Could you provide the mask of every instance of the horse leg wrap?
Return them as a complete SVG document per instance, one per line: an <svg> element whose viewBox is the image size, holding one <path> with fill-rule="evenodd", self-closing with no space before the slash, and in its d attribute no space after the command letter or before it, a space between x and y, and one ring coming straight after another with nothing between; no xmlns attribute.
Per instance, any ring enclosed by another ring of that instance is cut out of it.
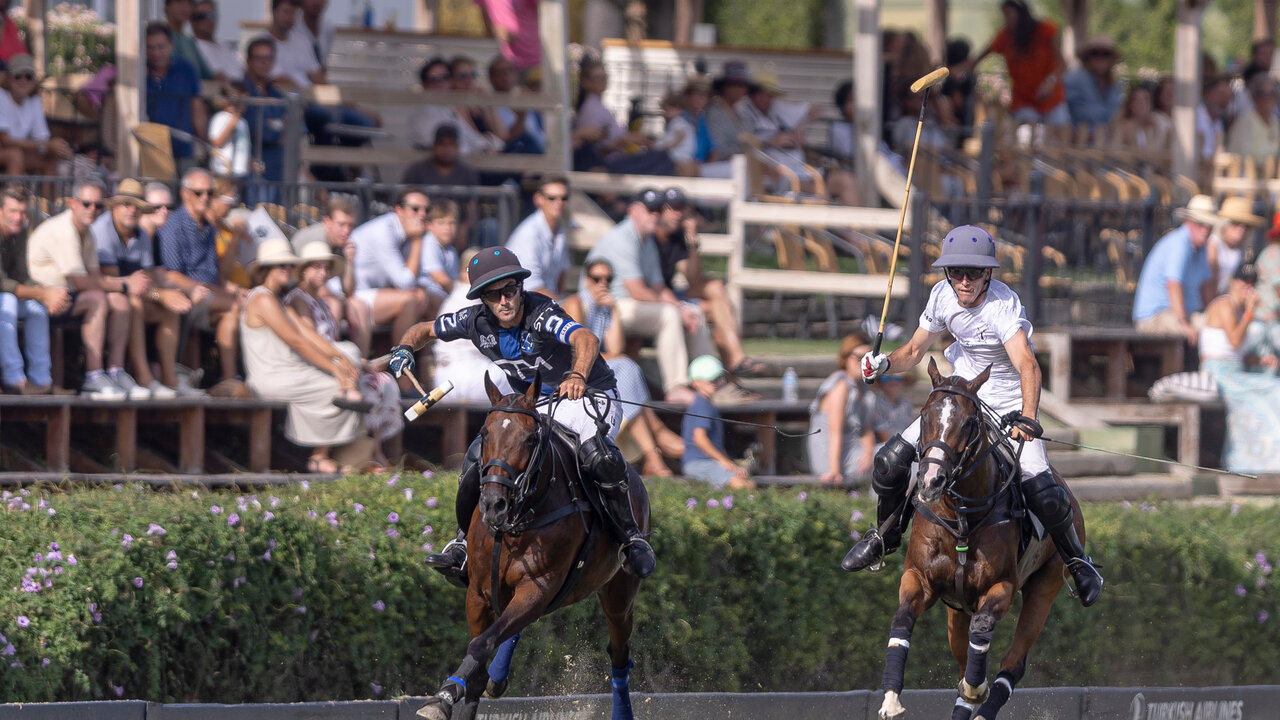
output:
<svg viewBox="0 0 1280 720"><path fill-rule="evenodd" d="M975 720L985 719L990 720L995 717L1004 704L1009 700L1016 682L1011 673L1001 671L997 677L991 688L989 696L985 702L979 707L975 716Z"/></svg>
<svg viewBox="0 0 1280 720"><path fill-rule="evenodd" d="M500 645L489 666L488 671L490 679L496 683L500 683L506 680L509 676L512 657L516 646L522 636L518 633Z"/></svg>
<svg viewBox="0 0 1280 720"><path fill-rule="evenodd" d="M909 652L910 642L914 621L908 617L900 619L899 614L894 617L891 628L882 681L882 688L887 691L892 691L900 694L903 690L906 660Z"/></svg>
<svg viewBox="0 0 1280 720"><path fill-rule="evenodd" d="M612 695L612 707L611 720L633 720L633 714L629 690L629 675L635 663L629 659L626 665L620 668L611 667Z"/></svg>
<svg viewBox="0 0 1280 720"><path fill-rule="evenodd" d="M969 639L966 668L960 691L962 696L971 702L980 703L985 699L987 687L986 678L988 653L994 632L995 620L989 613L978 613L971 620L968 637ZM966 687L974 693L966 693Z"/></svg>
<svg viewBox="0 0 1280 720"><path fill-rule="evenodd" d="M957 698L953 707L952 720L969 720L978 704L967 701L963 697Z"/></svg>

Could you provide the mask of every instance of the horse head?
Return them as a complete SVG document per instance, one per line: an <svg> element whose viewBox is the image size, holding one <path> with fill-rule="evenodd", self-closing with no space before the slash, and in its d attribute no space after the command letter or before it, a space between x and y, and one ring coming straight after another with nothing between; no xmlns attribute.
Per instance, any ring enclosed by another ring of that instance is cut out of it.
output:
<svg viewBox="0 0 1280 720"><path fill-rule="evenodd" d="M520 500L533 484L529 476L538 472L544 440L543 431L545 424L535 407L542 378L538 372L526 392L503 395L485 374L484 385L492 405L481 432L481 490L479 505L482 519L493 533L507 531Z"/></svg>
<svg viewBox="0 0 1280 720"><path fill-rule="evenodd" d="M933 389L921 413L921 450L917 477L918 499L927 504L935 503L961 477L969 474L970 466L985 444L986 438L977 391L989 377L991 369L990 365L971 381L957 376L944 377L939 373L935 361L931 359L928 367Z"/></svg>

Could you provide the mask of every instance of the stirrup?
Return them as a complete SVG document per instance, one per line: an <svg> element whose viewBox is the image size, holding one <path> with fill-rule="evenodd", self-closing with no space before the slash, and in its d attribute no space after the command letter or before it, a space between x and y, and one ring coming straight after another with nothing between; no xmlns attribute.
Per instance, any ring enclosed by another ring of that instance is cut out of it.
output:
<svg viewBox="0 0 1280 720"><path fill-rule="evenodd" d="M1083 571L1091 573L1097 580L1098 594L1106 582L1088 555L1083 557L1064 559L1064 581L1068 579L1075 582L1074 587L1071 582L1067 582L1068 594L1074 598L1080 598L1078 587L1078 581L1075 576L1077 567ZM1096 595L1089 603L1082 602L1086 607L1093 604L1097 599Z"/></svg>
<svg viewBox="0 0 1280 720"><path fill-rule="evenodd" d="M619 546L618 557L619 564L624 566L631 573L642 579L648 577L656 567L656 556L651 546L643 536L638 534L630 537ZM632 550L642 553L646 552L653 560L654 568L636 568L628 556Z"/></svg>
<svg viewBox="0 0 1280 720"><path fill-rule="evenodd" d="M464 537L450 540L439 553L430 555L426 558L425 563L430 566L442 569L453 569L459 572L465 572L469 556L468 556L466 539ZM453 557L455 549L461 549L462 564L457 564Z"/></svg>
<svg viewBox="0 0 1280 720"><path fill-rule="evenodd" d="M886 566L884 557L888 554L887 544L877 528L873 527L856 543L846 555L841 564L843 569L850 572L865 569L871 572L878 572ZM866 552L875 552L875 560L864 567L851 567L854 561L860 559L855 557L860 548L867 548ZM870 550L872 543L879 543L878 551Z"/></svg>

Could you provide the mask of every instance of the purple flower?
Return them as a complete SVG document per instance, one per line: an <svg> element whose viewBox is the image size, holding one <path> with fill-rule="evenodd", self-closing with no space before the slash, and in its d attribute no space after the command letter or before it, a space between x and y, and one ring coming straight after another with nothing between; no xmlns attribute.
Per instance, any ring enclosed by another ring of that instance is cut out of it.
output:
<svg viewBox="0 0 1280 720"><path fill-rule="evenodd" d="M16 620L19 627L25 628L30 625L30 621L28 617L24 615L19 615Z"/></svg>
<svg viewBox="0 0 1280 720"><path fill-rule="evenodd" d="M303 593L303 589L299 587L293 590L292 595L293 599L298 600L302 599Z"/></svg>
<svg viewBox="0 0 1280 720"><path fill-rule="evenodd" d="M399 522L399 514L393 511L388 514L387 518L387 522L394 524Z"/></svg>
<svg viewBox="0 0 1280 720"><path fill-rule="evenodd" d="M387 486L395 486L398 482L400 478L399 473L393 473L390 477L386 483Z"/></svg>
<svg viewBox="0 0 1280 720"><path fill-rule="evenodd" d="M734 506L734 497L731 495L724 497L721 501L722 507L727 510L731 510Z"/></svg>
<svg viewBox="0 0 1280 720"><path fill-rule="evenodd" d="M307 612L307 608L305 605L301 605L295 610L299 614L304 614L304 616Z"/></svg>
<svg viewBox="0 0 1280 720"><path fill-rule="evenodd" d="M328 522L331 526L336 526L339 524L337 519L337 515L336 511L331 511L328 513L326 513L325 517Z"/></svg>
<svg viewBox="0 0 1280 720"><path fill-rule="evenodd" d="M361 514L366 507L362 504L358 502L354 504L354 510L357 514Z"/></svg>
<svg viewBox="0 0 1280 720"><path fill-rule="evenodd" d="M222 510L221 506L214 505L210 507L210 512L215 515L221 514Z"/></svg>
<svg viewBox="0 0 1280 720"><path fill-rule="evenodd" d="M307 513L309 514L308 515L309 519L315 519L318 517L316 511L312 510Z"/></svg>
<svg viewBox="0 0 1280 720"><path fill-rule="evenodd" d="M719 499L711 498L706 501L706 506L710 508L718 508L720 505Z"/></svg>
<svg viewBox="0 0 1280 720"><path fill-rule="evenodd" d="M275 515L270 511L266 511L263 518L264 522L269 522L275 518Z"/></svg>
<svg viewBox="0 0 1280 720"><path fill-rule="evenodd" d="M51 507L47 509L47 514L52 517L56 515L56 510Z"/></svg>
<svg viewBox="0 0 1280 720"><path fill-rule="evenodd" d="M1247 593L1246 589L1243 585L1239 584L1235 587L1235 593L1237 597L1244 597Z"/></svg>
<svg viewBox="0 0 1280 720"><path fill-rule="evenodd" d="M383 686L378 684L375 682L371 682L370 685L372 691L374 695L381 695L383 691Z"/></svg>
<svg viewBox="0 0 1280 720"><path fill-rule="evenodd" d="M403 491L403 495L407 501L413 500L414 492L413 488L405 488Z"/></svg>
<svg viewBox="0 0 1280 720"><path fill-rule="evenodd" d="M424 552L430 553L434 553L434 546L430 543L425 543L421 546Z"/></svg>
<svg viewBox="0 0 1280 720"><path fill-rule="evenodd" d="M269 539L267 543L268 548L274 549L277 545L276 541L273 539Z"/></svg>
<svg viewBox="0 0 1280 720"><path fill-rule="evenodd" d="M696 507L697 503L696 499L691 497L686 500L686 509L692 509Z"/></svg>
<svg viewBox="0 0 1280 720"><path fill-rule="evenodd" d="M281 504L281 500L277 497L273 496L269 496L269 502L270 506L274 508L279 506Z"/></svg>
<svg viewBox="0 0 1280 720"><path fill-rule="evenodd" d="M802 502L806 500L807 498L807 492L802 491L797 494L797 499Z"/></svg>
<svg viewBox="0 0 1280 720"><path fill-rule="evenodd" d="M236 526L239 522L240 518L238 514L233 512L227 518L227 524L230 526Z"/></svg>
<svg viewBox="0 0 1280 720"><path fill-rule="evenodd" d="M1233 503L1230 510L1230 514L1233 516L1237 515L1241 509L1241 505L1238 503Z"/></svg>
<svg viewBox="0 0 1280 720"><path fill-rule="evenodd" d="M167 534L167 532L161 525L154 523L150 523L146 534L149 536L163 536Z"/></svg>
<svg viewBox="0 0 1280 720"><path fill-rule="evenodd" d="M51 663L51 662L50 658L45 657L44 659L43 657L41 663L43 667L48 667Z"/></svg>
<svg viewBox="0 0 1280 720"><path fill-rule="evenodd" d="M16 652L15 647L9 642L3 649L0 653L6 656L13 656Z"/></svg>
<svg viewBox="0 0 1280 720"><path fill-rule="evenodd" d="M134 587L139 589L143 587L144 583L143 579L140 577L134 577L133 582Z"/></svg>
<svg viewBox="0 0 1280 720"><path fill-rule="evenodd" d="M436 508L438 504L438 501L436 497L430 497L425 501L425 505L429 508Z"/></svg>
<svg viewBox="0 0 1280 720"><path fill-rule="evenodd" d="M422 471L422 476L425 478L430 478L434 476L434 472L428 469Z"/></svg>
<svg viewBox="0 0 1280 720"><path fill-rule="evenodd" d="M857 522L863 519L863 513L855 508L851 515L851 522Z"/></svg>
<svg viewBox="0 0 1280 720"><path fill-rule="evenodd" d="M48 549L51 551L59 551L60 547L59 543L55 542L51 542Z"/></svg>
<svg viewBox="0 0 1280 720"><path fill-rule="evenodd" d="M129 549L133 543L134 539L131 535L126 533L123 537L122 541L122 545L125 549Z"/></svg>
<svg viewBox="0 0 1280 720"><path fill-rule="evenodd" d="M300 484L303 490L311 490L311 484L308 480L303 480Z"/></svg>
<svg viewBox="0 0 1280 720"><path fill-rule="evenodd" d="M850 535L851 539L855 541L859 540L861 536L859 531L855 530L851 530Z"/></svg>
<svg viewBox="0 0 1280 720"><path fill-rule="evenodd" d="M1121 502L1121 506L1123 509L1128 510L1132 508L1132 505L1130 501L1126 500Z"/></svg>
<svg viewBox="0 0 1280 720"><path fill-rule="evenodd" d="M422 534L424 536L433 534L433 527L430 525L425 525Z"/></svg>
<svg viewBox="0 0 1280 720"><path fill-rule="evenodd" d="M1267 622L1269 615L1267 611L1263 610L1258 613L1257 618L1257 622L1261 624Z"/></svg>
<svg viewBox="0 0 1280 720"><path fill-rule="evenodd" d="M1265 566L1267 563L1267 558L1263 552L1260 551L1255 554L1254 558L1259 566Z"/></svg>
<svg viewBox="0 0 1280 720"><path fill-rule="evenodd" d="M269 548L262 556L263 561L268 562L272 562L272 553Z"/></svg>
<svg viewBox="0 0 1280 720"><path fill-rule="evenodd" d="M122 697L124 690L123 686L112 685L113 693L118 697Z"/></svg>
<svg viewBox="0 0 1280 720"><path fill-rule="evenodd" d="M391 538L399 537L399 532L394 528L387 528L386 535Z"/></svg>
<svg viewBox="0 0 1280 720"><path fill-rule="evenodd" d="M75 554L69 554L67 557L67 563L71 566L78 566L78 561L74 555Z"/></svg>
<svg viewBox="0 0 1280 720"><path fill-rule="evenodd" d="M382 600L376 600L372 605L373 609L378 612L384 612L386 607L385 604Z"/></svg>

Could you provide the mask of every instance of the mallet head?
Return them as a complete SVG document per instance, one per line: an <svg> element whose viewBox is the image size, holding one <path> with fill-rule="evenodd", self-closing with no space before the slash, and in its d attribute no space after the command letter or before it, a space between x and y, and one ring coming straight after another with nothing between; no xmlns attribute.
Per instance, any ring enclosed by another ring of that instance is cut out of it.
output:
<svg viewBox="0 0 1280 720"><path fill-rule="evenodd" d="M949 68L945 67L940 67L912 83L910 89L912 93L918 93L941 83L949 76Z"/></svg>

